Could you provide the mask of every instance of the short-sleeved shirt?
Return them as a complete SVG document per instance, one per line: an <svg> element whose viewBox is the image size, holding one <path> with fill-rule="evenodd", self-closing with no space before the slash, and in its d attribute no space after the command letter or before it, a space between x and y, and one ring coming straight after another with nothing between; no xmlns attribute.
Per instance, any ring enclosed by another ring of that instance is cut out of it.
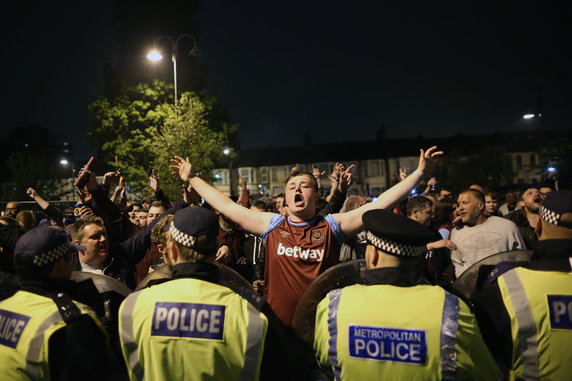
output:
<svg viewBox="0 0 572 381"><path fill-rule="evenodd" d="M262 236L266 248L265 278L266 284L265 297L275 313L284 323L291 324L297 303L309 284L322 272L339 262L340 247L343 242L343 235L339 226L331 214L323 218L317 218L309 222L295 223L281 215L277 215L271 219L267 229Z"/></svg>

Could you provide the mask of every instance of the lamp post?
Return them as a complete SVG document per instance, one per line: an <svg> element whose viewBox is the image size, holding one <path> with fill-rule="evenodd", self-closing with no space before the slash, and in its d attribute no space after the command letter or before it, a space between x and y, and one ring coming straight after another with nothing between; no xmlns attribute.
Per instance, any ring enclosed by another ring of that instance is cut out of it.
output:
<svg viewBox="0 0 572 381"><path fill-rule="evenodd" d="M74 185L73 187L75 170L73 162L64 158L62 158L59 162L65 169L69 164L70 166L71 172L71 176L69 179L70 187L70 191L66 193L66 199L73 201L74 197Z"/></svg>
<svg viewBox="0 0 572 381"><path fill-rule="evenodd" d="M170 42L171 46L173 67L174 89L174 104L177 109L178 104L177 81L177 65L178 45L180 41L184 38L190 38L193 42L193 48L189 51L189 55L197 56L201 53L198 48L198 44L194 36L187 34L183 34L174 39L169 36L163 35L156 38L153 44L155 47L160 40L166 40ZM152 51L147 54L147 58L152 61L159 61L162 59L162 55L157 49L153 49Z"/></svg>
<svg viewBox="0 0 572 381"><path fill-rule="evenodd" d="M231 152L230 148L226 147L228 148L224 148L223 153L223 154L229 158L229 193L232 197L233 193L232 180L233 162L232 158L228 156L232 153Z"/></svg>

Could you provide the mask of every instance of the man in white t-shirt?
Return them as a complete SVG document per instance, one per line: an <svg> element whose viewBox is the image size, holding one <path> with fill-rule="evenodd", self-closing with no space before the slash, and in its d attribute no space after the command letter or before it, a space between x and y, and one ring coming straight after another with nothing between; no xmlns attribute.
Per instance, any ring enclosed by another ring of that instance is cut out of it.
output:
<svg viewBox="0 0 572 381"><path fill-rule="evenodd" d="M456 228L451 231L451 239L458 248L451 253L451 259L455 267L455 275L459 276L474 263L484 258L497 253L513 250L524 250L525 246L522 238L515 224L511 221L499 217L489 216L485 213L485 201L484 196L479 190L467 189L458 196L458 208L463 224L462 228Z"/></svg>

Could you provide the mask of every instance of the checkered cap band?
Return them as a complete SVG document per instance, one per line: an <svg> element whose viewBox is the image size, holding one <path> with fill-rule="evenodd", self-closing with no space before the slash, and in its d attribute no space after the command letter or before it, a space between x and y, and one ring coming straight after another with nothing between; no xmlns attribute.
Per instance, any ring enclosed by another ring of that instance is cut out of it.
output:
<svg viewBox="0 0 572 381"><path fill-rule="evenodd" d="M369 231L367 231L366 234L367 241L377 248L387 253L401 256L414 257L419 256L426 252L426 247L422 246L414 246L406 245L399 243L395 242L385 238L381 238Z"/></svg>
<svg viewBox="0 0 572 381"><path fill-rule="evenodd" d="M561 215L544 207L545 206L541 206L539 210L539 214L541 218L542 219L549 223L554 225L558 225L560 221Z"/></svg>
<svg viewBox="0 0 572 381"><path fill-rule="evenodd" d="M173 221L172 220L169 227L169 231L173 239L177 242L187 247L192 248L195 242L196 238L181 231L176 228Z"/></svg>
<svg viewBox="0 0 572 381"><path fill-rule="evenodd" d="M67 240L60 245L44 253L35 256L33 260L33 264L37 266L42 266L54 261L55 261L71 250L71 245Z"/></svg>

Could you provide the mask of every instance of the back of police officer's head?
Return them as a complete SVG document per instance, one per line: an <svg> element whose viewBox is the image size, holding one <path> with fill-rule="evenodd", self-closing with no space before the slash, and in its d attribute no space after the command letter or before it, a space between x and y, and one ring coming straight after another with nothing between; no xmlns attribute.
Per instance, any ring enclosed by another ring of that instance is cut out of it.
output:
<svg viewBox="0 0 572 381"><path fill-rule="evenodd" d="M390 267L413 266L417 264L422 256L426 251L426 244L432 241L434 236L432 232L425 226L413 220L386 210L372 210L365 213L362 217L368 245L366 251L366 261L368 269L384 267Z"/></svg>
<svg viewBox="0 0 572 381"><path fill-rule="evenodd" d="M14 251L14 265L17 273L24 279L39 279L51 277L58 278L69 279L73 270L72 259L72 254L79 250L86 249L78 245L72 245L68 240L64 230L56 227L43 227L30 230L20 237L16 244Z"/></svg>
<svg viewBox="0 0 572 381"><path fill-rule="evenodd" d="M563 190L561 191L554 191L547 194L539 210L539 214L541 222L541 230L539 236L539 240L556 239L563 239L572 240L572 190Z"/></svg>
<svg viewBox="0 0 572 381"><path fill-rule="evenodd" d="M171 267L176 264L186 262L208 261L213 259L217 249L217 238L219 227L218 217L211 211L205 208L192 206L177 211L171 223L165 226L169 233L169 237L167 243L167 254L166 263Z"/></svg>

